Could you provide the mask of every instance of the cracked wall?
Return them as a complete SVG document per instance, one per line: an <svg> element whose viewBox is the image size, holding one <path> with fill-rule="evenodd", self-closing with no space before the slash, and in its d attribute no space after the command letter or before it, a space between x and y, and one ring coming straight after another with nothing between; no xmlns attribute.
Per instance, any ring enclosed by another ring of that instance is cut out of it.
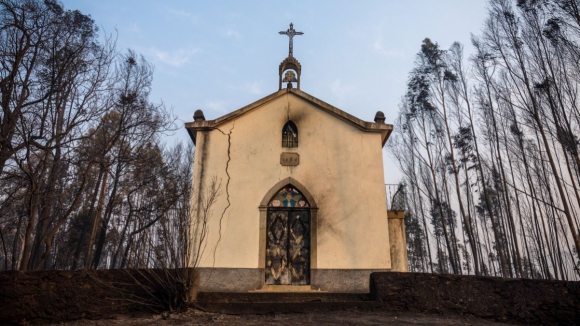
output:
<svg viewBox="0 0 580 326"><path fill-rule="evenodd" d="M194 190L210 176L217 175L225 187L225 191L212 208L213 214L208 226L207 249L200 261L200 267L240 268L259 268L260 214L258 207L265 194L280 180L291 177L303 184L315 199L319 207L317 226L317 269L389 269L391 265L389 250L389 237L382 157L381 134L364 132L351 124L337 118L296 96L290 94L278 98L232 121L220 125L218 130L208 131L202 141L212 140L204 144L197 143L198 147L205 146L205 151L196 151L196 168ZM299 146L295 148L281 148L281 130L288 117L295 122L299 130ZM281 152L294 152L300 154L300 164L295 167L280 166L280 156ZM205 156L198 161L198 153Z"/></svg>

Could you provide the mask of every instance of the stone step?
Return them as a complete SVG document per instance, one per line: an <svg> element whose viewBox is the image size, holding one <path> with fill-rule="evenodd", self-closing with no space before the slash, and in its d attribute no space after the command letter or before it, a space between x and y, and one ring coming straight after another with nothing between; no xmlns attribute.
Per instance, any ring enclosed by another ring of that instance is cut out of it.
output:
<svg viewBox="0 0 580 326"><path fill-rule="evenodd" d="M236 293L214 292L199 292L197 298L197 303L306 303L327 302L331 303L354 302L366 302L373 301L369 293L337 293L315 292L302 292L284 293L262 292Z"/></svg>
<svg viewBox="0 0 580 326"><path fill-rule="evenodd" d="M195 307L200 308L205 311L210 312L228 314L260 314L283 313L296 313L317 312L340 311L369 311L381 308L383 304L379 302L371 301L357 301L353 302L236 302L232 303L220 302L215 303L205 302L196 302Z"/></svg>

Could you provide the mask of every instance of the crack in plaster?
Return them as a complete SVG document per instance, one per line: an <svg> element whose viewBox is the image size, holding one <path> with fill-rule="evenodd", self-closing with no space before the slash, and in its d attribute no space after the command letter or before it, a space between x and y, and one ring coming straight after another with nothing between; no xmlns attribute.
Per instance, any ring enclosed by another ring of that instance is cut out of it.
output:
<svg viewBox="0 0 580 326"><path fill-rule="evenodd" d="M226 133L220 129L216 128L219 132L228 137L228 147L227 151L228 159L226 162L226 166L225 171L227 176L226 187L226 196L227 204L222 213L220 217L219 224L219 236L214 249L213 260L213 267L215 267L216 253L222 237L222 222L226 212L231 205L230 201L229 188L230 181L231 177L229 173L229 166L231 159L231 135L235 126L235 120L234 120L231 128L228 133Z"/></svg>

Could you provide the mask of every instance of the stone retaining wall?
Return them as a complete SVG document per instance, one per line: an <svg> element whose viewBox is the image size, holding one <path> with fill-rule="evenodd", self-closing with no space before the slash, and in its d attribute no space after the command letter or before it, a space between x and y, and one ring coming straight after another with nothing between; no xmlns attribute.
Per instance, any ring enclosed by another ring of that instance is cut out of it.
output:
<svg viewBox="0 0 580 326"><path fill-rule="evenodd" d="M410 311L431 313L468 315L500 321L527 324L551 324L569 325L580 324L580 282L510 279L485 277L389 272L371 273L370 287L371 292L367 308L395 311ZM133 270L103 270L95 272L74 271L0 272L0 324L13 323L17 324L32 323L60 322L82 318L95 319L109 318L117 314L125 314L148 310L152 307L144 304L143 298L154 300L155 292L148 293L137 282L144 284L143 274ZM141 298L138 303L134 302L135 298Z"/></svg>
<svg viewBox="0 0 580 326"><path fill-rule="evenodd" d="M131 270L101 270L88 273L84 271L52 271L20 272L14 271L0 272L0 325L8 323L20 324L58 322L83 318L96 319L109 318L115 315L147 310L148 306L143 304L143 298L153 298L147 292L143 286L136 285L138 281L146 285L141 273ZM140 304L131 301L140 301Z"/></svg>
<svg viewBox="0 0 580 326"><path fill-rule="evenodd" d="M554 325L580 325L580 282L515 279L505 279L493 277L485 277L412 273L372 273L371 278L371 298L384 303L384 309L445 314L456 314L469 315L501 321L529 324Z"/></svg>

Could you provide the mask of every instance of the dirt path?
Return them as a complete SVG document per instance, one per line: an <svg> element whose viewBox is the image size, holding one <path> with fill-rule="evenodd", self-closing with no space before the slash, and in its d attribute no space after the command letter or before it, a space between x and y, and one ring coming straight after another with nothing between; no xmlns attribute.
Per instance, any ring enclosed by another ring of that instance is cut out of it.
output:
<svg viewBox="0 0 580 326"><path fill-rule="evenodd" d="M193 310L185 313L172 315L165 320L159 315L142 316L138 317L119 316L115 319L97 320L82 320L60 324L70 326L93 326L116 325L128 326L145 325L243 325L249 326L264 325L288 326L293 325L507 325L468 316L449 316L401 312L391 312L379 311L375 312L361 311L341 311L318 313L299 313L256 315L227 315L215 313L206 313Z"/></svg>

